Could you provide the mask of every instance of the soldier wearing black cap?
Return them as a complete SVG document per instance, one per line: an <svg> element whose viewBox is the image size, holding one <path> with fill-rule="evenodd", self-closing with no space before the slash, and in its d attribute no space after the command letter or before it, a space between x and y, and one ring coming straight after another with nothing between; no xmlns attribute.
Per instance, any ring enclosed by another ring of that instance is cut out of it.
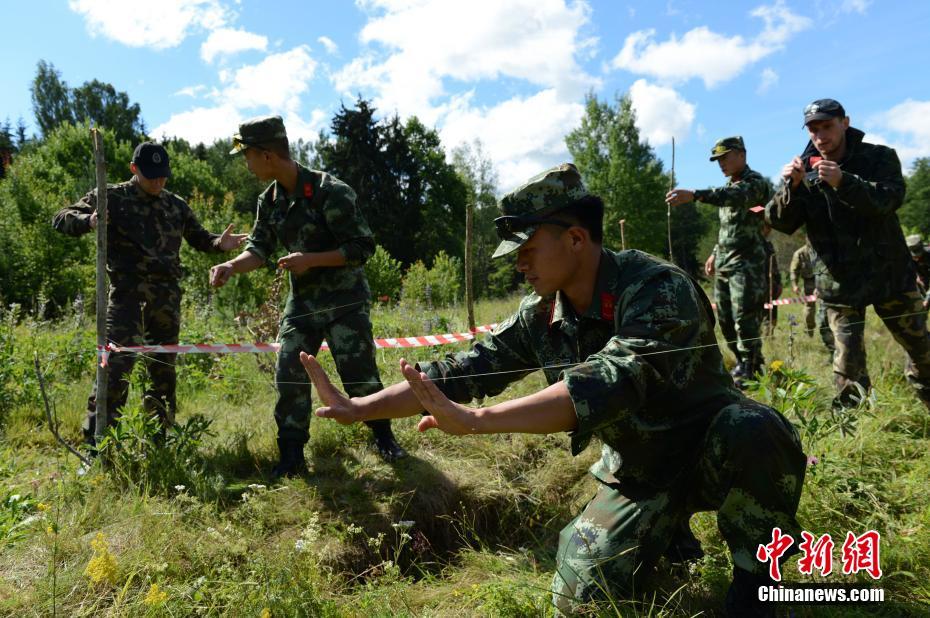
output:
<svg viewBox="0 0 930 618"><path fill-rule="evenodd" d="M917 272L917 284L918 290L924 298L923 305L925 309L930 307L930 253L919 234L913 234L906 237L906 242Z"/></svg>
<svg viewBox="0 0 930 618"><path fill-rule="evenodd" d="M243 253L211 270L211 285L222 286L233 274L249 272L267 264L290 271L290 292L279 332L280 349L276 370L276 384L279 395L275 408L280 459L272 474L276 477L299 474L307 470L303 450L309 438L310 384L298 358L301 350L316 355L325 337L347 392L357 396L367 395L382 389L376 362L369 308L371 296L363 266L376 249L371 232L356 202L356 194L349 186L325 172L308 169L291 159L285 126L280 116L259 117L242 123L234 137L231 154L243 154L249 170L261 180L272 182L259 198L256 222ZM390 462L406 455L393 436L389 419L369 422L379 454ZM274 260L280 247L288 253Z"/></svg>
<svg viewBox="0 0 930 618"><path fill-rule="evenodd" d="M107 186L108 229L107 248L107 271L111 285L107 312L107 339L117 345L176 344L179 336L181 291L179 283L182 274L179 254L182 238L197 250L214 253L229 251L240 246L246 238L246 234L232 234L232 224L221 234L213 234L204 229L187 203L176 195L163 189L171 173L168 151L158 143L144 142L136 147L129 167L134 176L129 181ZM155 360L147 365L150 381L142 398L145 411L158 415L164 427L173 422L176 409L175 354L154 354ZM59 211L52 222L55 229L70 236L80 236L97 228L97 194L95 190L85 195L80 201ZM129 376L136 359L134 354L111 354L108 365L107 418L111 424L115 422L127 397ZM93 446L96 414L96 385L88 400L88 412L83 428L85 441Z"/></svg>
<svg viewBox="0 0 930 618"><path fill-rule="evenodd" d="M774 229L790 234L805 225L812 252L815 285L827 311L827 318L834 335L836 350L833 361L837 406L857 405L870 387L864 342L865 308L871 304L908 356L905 374L920 398L930 408L930 339L926 327L926 316L916 284L916 274L896 212L903 202L905 187L900 161L892 148L863 142L864 132L853 128L842 104L832 99L819 99L804 108L804 123L811 139L803 153L784 166L782 173L784 183L766 209L766 218Z"/></svg>
<svg viewBox="0 0 930 618"><path fill-rule="evenodd" d="M710 161L716 161L728 182L726 186L712 189L694 191L676 187L666 195L666 201L673 206L697 201L718 207L719 221L718 241L705 266L706 274L715 274L715 297L719 325L727 345L736 357L737 363L732 373L739 387L745 378L751 377L764 366L762 351L761 329L764 313L764 304L769 292L767 280L767 258L762 230L761 207L770 198L772 189L768 180L746 164L746 147L741 136L734 136L720 139L711 150Z"/></svg>

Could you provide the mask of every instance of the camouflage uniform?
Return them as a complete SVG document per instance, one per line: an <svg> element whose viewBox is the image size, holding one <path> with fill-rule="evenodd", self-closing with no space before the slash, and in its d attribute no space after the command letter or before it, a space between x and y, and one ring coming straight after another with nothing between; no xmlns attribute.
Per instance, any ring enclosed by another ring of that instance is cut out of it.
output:
<svg viewBox="0 0 930 618"><path fill-rule="evenodd" d="M182 237L194 248L203 252L219 253L219 235L206 231L186 202L175 194L163 190L157 197L146 194L134 179L123 183L108 186L107 268L110 284L107 318L107 337L110 342L123 346L150 344L174 344L178 342L180 319L181 291L179 283L182 273L179 255ZM158 414L165 426L173 422L176 410L176 389L175 354L154 354L144 360L150 378L142 397L145 410ZM108 362L107 415L110 425L115 422L127 397L129 376L136 359L135 354L111 354ZM73 236L79 236L91 231L89 218L96 210L97 194L95 189L76 203L59 211L51 223L57 231ZM88 413L83 426L85 440L92 444L96 419L96 384L88 400Z"/></svg>
<svg viewBox="0 0 930 618"><path fill-rule="evenodd" d="M541 368L549 384L564 380L577 414L577 428L571 435L571 452L578 455L595 438L602 443L600 460L589 469L599 483L596 495L561 533L552 588L554 606L565 613L606 592L630 593L634 571L647 572L670 543L671 534L699 510L718 510L718 524L738 566L753 574L763 574L766 566L753 557L759 543L769 542L774 525L798 533L799 527L795 517L805 470L805 460L796 431L779 413L743 397L724 368L714 334L712 308L700 287L680 269L639 251L602 251L590 308L579 316L559 291L550 297L526 296L515 313L472 350L419 366L452 401L465 402L502 393L507 385ZM500 244L498 256L516 247L533 234L533 229ZM507 197L501 207L509 215Z"/></svg>
<svg viewBox="0 0 930 618"><path fill-rule="evenodd" d="M924 299L924 303L930 303L930 254L919 235L909 235L906 239L907 245L916 269L917 275L917 287Z"/></svg>
<svg viewBox="0 0 930 618"><path fill-rule="evenodd" d="M791 234L804 224L810 244L816 288L826 307L827 318L835 339L836 350L833 366L838 403L845 405L855 404L860 388L870 388L864 341L865 308L871 304L907 355L905 374L921 399L930 406L930 341L920 295L916 288L916 271L907 249L896 211L901 205L905 191L900 162L894 149L862 142L863 132L851 127L846 132L847 153L842 163L842 182L836 190L825 183L805 181L793 189L785 183L766 207L766 217L774 229ZM811 159L820 155L810 142L801 157L807 170L813 170Z"/></svg>
<svg viewBox="0 0 930 618"><path fill-rule="evenodd" d="M739 362L755 368L762 363L762 342L760 333L765 301L768 295L766 280L766 259L763 245L762 220L749 209L767 201L772 193L769 181L747 165L739 177L730 179L725 187L694 191L695 200L718 207L720 225L717 244L714 249L715 287L715 300L720 328L727 344ZM721 140L712 152L716 153L727 140ZM742 148L741 137L738 146Z"/></svg>
<svg viewBox="0 0 930 618"><path fill-rule="evenodd" d="M790 275L792 286L798 288L805 297L816 293L813 269L809 244L804 243L793 255L790 267ZM823 302L806 300L803 313L808 336L812 337L816 328L826 348L832 353L834 349L834 341L832 332L827 321L825 308Z"/></svg>
<svg viewBox="0 0 930 618"><path fill-rule="evenodd" d="M280 442L304 444L309 440L309 412L311 408L311 386L298 357L301 351L314 355L319 351L322 340L326 339L346 391L351 396L362 396L381 390L382 386L376 362L370 318L370 292L363 266L375 249L371 231L356 204L356 194L347 184L324 172L308 169L298 164L297 195L288 196L279 183L273 182L259 197L255 224L246 244L246 250L269 262L280 244L289 252L318 252L338 250L347 258L345 267L312 268L301 274L290 273L290 290L278 336L281 347L276 364L276 386L279 394L274 413ZM373 429L389 431L390 420L368 422Z"/></svg>
<svg viewBox="0 0 930 618"><path fill-rule="evenodd" d="M765 255L764 268L764 277L765 303L779 299L783 291L783 287L780 270L778 265L777 256L774 246L764 235L763 240L763 247ZM763 304L763 323L767 325L771 315L771 329L773 330L777 326L778 310L778 305L773 305L770 310L765 308Z"/></svg>

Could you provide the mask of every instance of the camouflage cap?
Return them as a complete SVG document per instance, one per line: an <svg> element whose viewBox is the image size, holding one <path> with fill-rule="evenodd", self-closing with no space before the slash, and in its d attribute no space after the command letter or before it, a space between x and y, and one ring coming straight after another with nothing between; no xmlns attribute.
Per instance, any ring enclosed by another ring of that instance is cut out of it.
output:
<svg viewBox="0 0 930 618"><path fill-rule="evenodd" d="M499 202L499 207L504 218L526 218L530 224L511 232L507 239L503 239L491 257L498 257L507 254L517 249L532 236L538 226L532 224L532 220L540 218L572 205L576 201L590 195L582 180L580 173L572 163L563 163L531 178L527 182L505 195Z"/></svg>
<svg viewBox="0 0 930 618"><path fill-rule="evenodd" d="M229 154L234 155L239 153L249 147L268 142L277 139L287 139L287 133L281 116L264 116L250 119L245 121L239 125L239 130L233 137L233 148Z"/></svg>
<svg viewBox="0 0 930 618"><path fill-rule="evenodd" d="M924 248L922 238L919 234L913 234L907 236L905 240L908 248L912 254L919 255L923 252Z"/></svg>
<svg viewBox="0 0 930 618"><path fill-rule="evenodd" d="M745 152L746 150L742 136L732 136L718 140L711 151L710 161L715 161L732 150L740 150Z"/></svg>

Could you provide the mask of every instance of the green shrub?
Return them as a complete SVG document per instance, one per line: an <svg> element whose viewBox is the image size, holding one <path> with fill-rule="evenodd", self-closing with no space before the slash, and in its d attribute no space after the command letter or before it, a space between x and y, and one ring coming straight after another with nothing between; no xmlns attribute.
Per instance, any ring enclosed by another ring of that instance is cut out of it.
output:
<svg viewBox="0 0 930 618"><path fill-rule="evenodd" d="M377 244L375 252L365 265L365 270L373 299L378 300L385 299L391 301L396 301L400 294L403 279L402 270L402 265L398 260L394 259L385 248Z"/></svg>
<svg viewBox="0 0 930 618"><path fill-rule="evenodd" d="M463 278L461 263L457 258L451 257L441 250L434 259L432 267L428 269L422 262L418 261L411 266L404 277L401 295L404 301L424 305L428 307L445 306L453 304L460 299Z"/></svg>

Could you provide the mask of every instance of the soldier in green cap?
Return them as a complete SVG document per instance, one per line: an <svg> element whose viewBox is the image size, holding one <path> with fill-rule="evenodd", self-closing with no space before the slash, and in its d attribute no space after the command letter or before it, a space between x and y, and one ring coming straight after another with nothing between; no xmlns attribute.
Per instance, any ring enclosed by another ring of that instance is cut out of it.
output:
<svg viewBox="0 0 930 618"><path fill-rule="evenodd" d="M917 287L923 298L923 306L926 310L930 305L930 252L924 244L920 234L913 234L906 237L906 242L917 272Z"/></svg>
<svg viewBox="0 0 930 618"><path fill-rule="evenodd" d="M312 390L298 358L302 350L316 355L325 337L346 389L355 396L367 395L382 389L376 362L370 314L370 292L363 266L375 249L371 231L356 202L356 194L349 186L325 172L308 169L291 159L285 126L279 115L252 119L241 124L230 154L242 154L250 171L261 180L272 182L258 199L256 222L242 254L210 270L211 285L223 286L233 274L247 273L266 264L289 271L290 289L278 337L281 346L276 365L276 385L279 395L275 408L280 458L272 473L276 477L300 474L307 470L303 450L308 438ZM394 438L389 419L369 422L378 451L384 460L393 461L407 455ZM274 260L280 246L288 253Z"/></svg>
<svg viewBox="0 0 930 618"><path fill-rule="evenodd" d="M790 277L793 293L802 294L806 297L815 294L816 290L810 245L806 242L793 254L790 266ZM808 336L812 338L815 328L829 353L832 365L832 357L834 350L834 338L826 318L826 312L822 302L818 300L806 300L803 315Z"/></svg>
<svg viewBox="0 0 930 618"><path fill-rule="evenodd" d="M825 306L836 347L833 362L836 406L851 407L860 404L871 384L867 369L864 333L866 309L870 304L908 356L904 374L923 403L930 409L930 342L915 270L896 212L902 203L906 188L900 162L893 148L863 142L864 132L853 128L843 106L834 99L819 99L804 107L804 121L810 140L802 154L785 165L782 171L783 184L766 207L766 218L774 229L790 234L804 225L811 246L816 288Z"/></svg>
<svg viewBox="0 0 930 618"><path fill-rule="evenodd" d="M180 327L181 294L180 281L182 274L179 252L183 240L199 251L214 253L230 251L241 246L247 235L232 233L232 224L221 234L213 234L204 229L187 203L182 198L164 189L171 172L168 152L162 145L144 141L136 147L129 168L133 175L130 181L107 186L108 235L107 242L107 273L110 284L106 323L108 340L116 345L177 344ZM143 408L160 419L163 430L174 421L176 409L176 387L175 354L154 354L151 362L145 364L150 379L143 395ZM133 353L115 353L110 356L107 367L107 417L109 425L115 423L127 398L130 375L136 359ZM53 228L65 234L78 237L97 228L97 193L94 189L79 201L59 211L53 219ZM95 446L96 384L88 400L87 414L83 427L84 442L91 446Z"/></svg>
<svg viewBox="0 0 930 618"><path fill-rule="evenodd" d="M771 584L766 566L755 558L758 545L770 542L775 527L794 535L800 531L795 516L807 463L794 427L776 411L743 397L725 370L714 333L711 305L698 284L677 267L638 251L613 252L602 247L603 201L587 191L575 166L564 164L536 176L502 198L496 226L501 242L494 256L517 251L517 268L536 292L524 298L517 311L472 349L416 366L401 360L405 380L371 396L348 399L335 389L312 355L300 357L326 405L316 415L347 423L428 413L419 423L420 431L436 428L452 434L569 432L572 454L579 454L595 438L602 444L602 458L590 469L599 487L595 496L560 534L551 601L558 612L569 614L602 595L628 595L634 588L634 575L648 573L695 511L716 510L719 528L733 555L734 579L725 603L730 616L775 615L757 601L757 586ZM497 395L511 383L541 369L550 386L532 395L478 409L460 403Z"/></svg>
<svg viewBox="0 0 930 618"><path fill-rule="evenodd" d="M763 220L752 210L763 205L770 199L772 188L768 180L746 164L746 150L742 137L734 136L719 140L712 149L710 160L717 162L728 183L723 187L705 190L672 189L666 196L666 201L673 206L698 201L718 207L719 221L718 241L704 268L708 275L715 274L715 298L720 328L727 344L737 359L737 363L732 373L740 386L743 379L752 376L764 366L762 351L761 326L764 315L764 304L768 295L766 254L762 229Z"/></svg>

